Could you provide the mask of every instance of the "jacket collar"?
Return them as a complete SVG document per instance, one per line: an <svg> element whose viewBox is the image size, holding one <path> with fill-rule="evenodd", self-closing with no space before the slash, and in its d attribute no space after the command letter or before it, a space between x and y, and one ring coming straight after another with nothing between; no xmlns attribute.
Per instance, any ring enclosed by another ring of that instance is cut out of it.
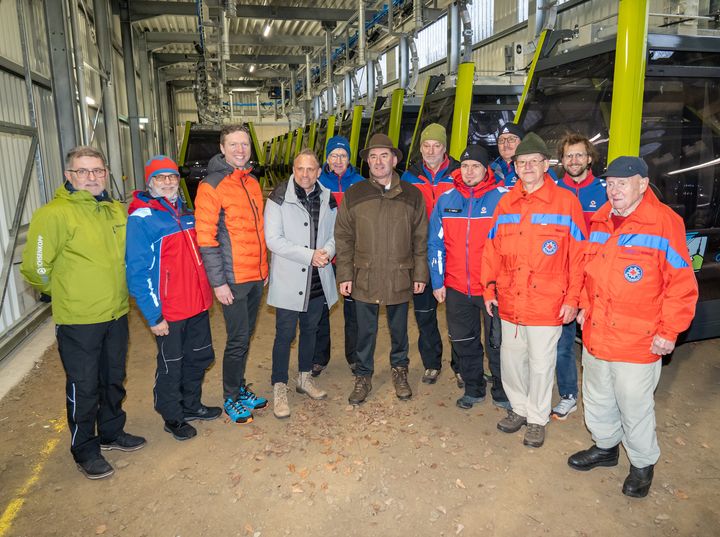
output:
<svg viewBox="0 0 720 537"><path fill-rule="evenodd" d="M493 171L488 167L486 170L486 174L484 179L479 184L474 187L469 187L462 181L461 169L454 170L451 175L453 179L454 188L464 197L469 198L479 198L481 197L498 186Z"/></svg>
<svg viewBox="0 0 720 537"><path fill-rule="evenodd" d="M376 188L384 192L401 192L402 190L400 183L400 178L396 171L393 170L390 184L388 188L381 184L375 181L375 180L371 175L368 181Z"/></svg>
<svg viewBox="0 0 720 537"><path fill-rule="evenodd" d="M576 183L570 175L566 173L565 174L562 180L565 184L571 188L576 189L580 189L591 185L595 179L595 178L591 170L588 170L588 173L585 179L579 183Z"/></svg>
<svg viewBox="0 0 720 537"><path fill-rule="evenodd" d="M627 218L630 220L643 224L650 224L656 221L658 212L658 208L662 205L650 186L648 186L639 205L636 208ZM607 222L611 219L611 215L614 214L609 200L591 217L591 222Z"/></svg>
<svg viewBox="0 0 720 537"><path fill-rule="evenodd" d="M548 173L546 172L544 176L544 184L536 191L530 194L525 191L524 186L519 178L514 189L512 189L508 195L510 203L514 204L531 197L537 199L546 204L550 204L555 191L558 187Z"/></svg>
<svg viewBox="0 0 720 537"><path fill-rule="evenodd" d="M285 201L292 203L296 203L300 204L302 201L299 194L300 190L304 195L304 190L295 182L293 174L289 177L287 187L285 193ZM323 200L326 196L326 189L322 188L319 179L315 184L315 190L311 194L317 193L318 196Z"/></svg>

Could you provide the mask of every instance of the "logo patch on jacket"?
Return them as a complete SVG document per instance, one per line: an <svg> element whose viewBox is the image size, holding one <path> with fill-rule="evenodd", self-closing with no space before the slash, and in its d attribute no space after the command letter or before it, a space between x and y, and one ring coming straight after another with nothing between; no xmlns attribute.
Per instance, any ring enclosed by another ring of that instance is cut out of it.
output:
<svg viewBox="0 0 720 537"><path fill-rule="evenodd" d="M627 266L624 270L624 276L627 281L634 283L640 280L643 275L643 271L641 267L635 264Z"/></svg>
<svg viewBox="0 0 720 537"><path fill-rule="evenodd" d="M543 253L547 255L553 255L557 252L558 248L558 247L557 243L553 240L548 240L543 244L542 249Z"/></svg>

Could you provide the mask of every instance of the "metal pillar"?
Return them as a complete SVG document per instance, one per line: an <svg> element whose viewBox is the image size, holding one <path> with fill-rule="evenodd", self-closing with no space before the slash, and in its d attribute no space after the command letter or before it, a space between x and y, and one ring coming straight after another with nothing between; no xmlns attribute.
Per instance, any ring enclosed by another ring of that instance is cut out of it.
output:
<svg viewBox="0 0 720 537"><path fill-rule="evenodd" d="M152 54L150 57L150 61L154 84L153 85L154 92L153 107L156 123L157 143L158 153L162 153L165 154L165 141L164 118L162 106L162 88L165 83L164 78L160 69L155 67L155 62Z"/></svg>
<svg viewBox="0 0 720 537"><path fill-rule="evenodd" d="M284 117L285 114L285 82L283 79L281 82L281 112ZM275 110L275 119L277 119L277 105L276 103Z"/></svg>
<svg viewBox="0 0 720 537"><path fill-rule="evenodd" d="M327 108L328 114L334 113L335 108L333 86L333 73L332 58L331 41L332 33L329 27L326 31L325 55L326 57L326 75L327 97Z"/></svg>
<svg viewBox="0 0 720 537"><path fill-rule="evenodd" d="M101 78L104 85L103 94L103 118L105 127L107 144L107 153L111 177L122 182L114 184L121 190L117 193L125 200L125 186L122 180L123 173L120 143L119 126L113 68L113 50L111 40L112 30L109 23L108 4L106 0L93 0L94 20L101 70L106 76Z"/></svg>
<svg viewBox="0 0 720 537"><path fill-rule="evenodd" d="M80 35L78 21L78 16L77 1L69 1L70 14L69 18L71 26L72 40L73 48L72 53L75 59L75 68L78 102L80 114L80 140L83 145L87 145L90 141L89 128L90 124L86 99L85 74L83 50L80 41Z"/></svg>
<svg viewBox="0 0 720 537"><path fill-rule="evenodd" d="M447 71L449 75L457 73L459 64L460 52L461 30L460 32L461 24L458 4L453 2L448 8L447 36L448 42Z"/></svg>
<svg viewBox="0 0 720 537"><path fill-rule="evenodd" d="M366 68L366 77L367 99L368 106L372 106L374 102L376 94L375 69L374 64L375 62L371 59L367 61Z"/></svg>
<svg viewBox="0 0 720 537"><path fill-rule="evenodd" d="M345 110L350 110L352 106L353 99L352 78L351 73L345 73L343 80L343 92L344 106Z"/></svg>
<svg viewBox="0 0 720 537"><path fill-rule="evenodd" d="M639 155L647 46L648 12L648 0L619 0L618 22L610 126L609 135L608 162L620 155Z"/></svg>
<svg viewBox="0 0 720 537"><path fill-rule="evenodd" d="M407 36L403 35L399 38L398 48L399 60L399 71L398 75L399 81L399 87L403 89L407 89L409 80L409 48Z"/></svg>
<svg viewBox="0 0 720 537"><path fill-rule="evenodd" d="M459 67L454 105L453 118L449 154L454 158L459 159L462 152L465 148L467 144L468 131L472 100L475 63L462 63Z"/></svg>
<svg viewBox="0 0 720 537"><path fill-rule="evenodd" d="M256 97L256 120L259 124L261 121L261 112L260 95L259 91L256 91L255 97Z"/></svg>
<svg viewBox="0 0 720 537"><path fill-rule="evenodd" d="M290 95L290 102L291 110L296 107L296 98L297 76L296 72L297 68L297 65L290 65L291 88Z"/></svg>
<svg viewBox="0 0 720 537"><path fill-rule="evenodd" d="M137 44L141 85L142 90L143 114L147 119L146 130L149 139L148 150L153 155L158 154L157 139L157 124L154 112L152 101L153 90L152 89L151 75L152 71L151 69L145 33L138 34Z"/></svg>
<svg viewBox="0 0 720 537"><path fill-rule="evenodd" d="M358 0L358 11L359 15L358 22L358 32L359 38L357 51L358 51L357 57L359 65L363 65L366 61L366 17L364 0Z"/></svg>
<svg viewBox="0 0 720 537"><path fill-rule="evenodd" d="M144 152L141 142L135 71L132 35L132 28L127 1L121 1L120 6L121 32L125 80L127 95L129 128L130 130L131 152L135 189L141 189L145 188L144 173Z"/></svg>
<svg viewBox="0 0 720 537"><path fill-rule="evenodd" d="M54 106L59 137L59 149L63 159L70 149L77 145L75 107L75 91L71 74L71 65L67 43L65 23L66 18L63 12L63 2L54 1L46 1L44 4L46 20Z"/></svg>

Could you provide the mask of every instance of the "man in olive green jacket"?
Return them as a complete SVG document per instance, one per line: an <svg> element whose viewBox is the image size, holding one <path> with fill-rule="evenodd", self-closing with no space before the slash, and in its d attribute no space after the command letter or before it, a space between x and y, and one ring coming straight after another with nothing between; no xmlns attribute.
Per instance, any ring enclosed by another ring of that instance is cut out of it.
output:
<svg viewBox="0 0 720 537"><path fill-rule="evenodd" d="M421 192L412 185L400 180L394 168L403 156L386 135L375 134L360 155L369 164L370 178L355 184L347 190L338 213L335 230L337 279L343 296L351 295L356 303L358 328L357 360L355 386L349 398L350 404L358 404L364 401L372 388L371 379L374 369L374 357L380 304L386 306L391 338L390 358L393 381L397 397L404 401L413 395L407 380L409 360L407 326L408 303L414 294L423 291L429 276L426 257L427 249L427 219L424 201Z"/></svg>
<svg viewBox="0 0 720 537"><path fill-rule="evenodd" d="M66 373L66 394L67 416L71 437L71 452L79 470L89 479L100 479L113 474L113 467L100 455L100 450L134 451L145 446L145 439L124 432L126 417L121 405L125 395L124 383L128 336L128 293L126 285L124 257L125 253L126 210L122 204L110 198L105 188L108 171L103 154L91 147L82 146L71 149L67 156L65 175L67 182L56 190L54 199L35 213L32 218L20 271L29 283L40 292L43 299L51 299L60 356Z"/></svg>

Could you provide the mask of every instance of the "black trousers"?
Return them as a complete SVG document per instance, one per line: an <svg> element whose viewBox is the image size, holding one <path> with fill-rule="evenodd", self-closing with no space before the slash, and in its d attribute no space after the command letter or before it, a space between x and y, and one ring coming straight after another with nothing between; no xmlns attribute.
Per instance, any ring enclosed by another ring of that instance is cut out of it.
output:
<svg viewBox="0 0 720 537"><path fill-rule="evenodd" d="M494 401L506 403L507 399L501 382L500 349L490 346L490 326L493 319L487 314L482 296L470 296L448 287L446 291L446 312L451 344L457 353L459 360L460 371L465 383L465 394L474 397L484 397L486 393L486 382L484 377L483 354L487 353L492 382L491 394ZM481 341L481 319L484 324L485 348Z"/></svg>
<svg viewBox="0 0 720 537"><path fill-rule="evenodd" d="M378 327L379 305L355 300L358 326L357 363L355 376L371 376L374 372L374 356ZM407 318L408 314L408 303L386 306L388 325L390 330L391 342L390 362L392 367L407 367L409 363L408 350Z"/></svg>
<svg viewBox="0 0 720 537"><path fill-rule="evenodd" d="M356 362L357 330L357 318L354 300L350 297L343 297L344 331L344 338L345 356L347 363L351 365ZM313 364L327 366L330 360L331 354L330 315L326 302L323 307L322 315L319 322Z"/></svg>
<svg viewBox="0 0 720 537"><path fill-rule="evenodd" d="M201 403L202 384L206 370L214 360L214 353L210 329L209 314L205 311L182 321L168 322L169 334L165 336L156 336L158 350L156 376L154 388L154 403L155 409L165 421L184 421L184 411L196 411L200 409Z"/></svg>
<svg viewBox="0 0 720 537"><path fill-rule="evenodd" d="M67 418L71 436L71 452L76 462L84 462L98 457L100 453L100 443L109 443L115 440L124 428L127 417L121 406L126 393L124 387L128 341L128 325L127 314L114 321L81 325L57 325L56 332L59 352L66 375L66 398Z"/></svg>
<svg viewBox="0 0 720 537"><path fill-rule="evenodd" d="M432 292L432 286L427 284L423 293L413 295L414 314L418 328L418 349L425 369L435 369L440 370L442 367L443 345L438 326L437 317L437 308L438 304ZM451 367L454 372L460 372L457 362L457 356L453 346L451 350Z"/></svg>
<svg viewBox="0 0 720 537"><path fill-rule="evenodd" d="M280 308L276 308L276 331L272 354L272 364L271 383L287 383L291 345L296 335L298 323L300 327L298 350L298 372L306 372L311 371L317 338L318 324L322 314L323 306L327 307L323 295L309 300L307 311L303 312L294 311Z"/></svg>
<svg viewBox="0 0 720 537"><path fill-rule="evenodd" d="M235 298L232 304L222 306L226 325L227 339L223 359L223 385L224 399L237 399L240 387L245 385L245 373L250 342L255 326L264 285L263 280L237 284L229 284Z"/></svg>

